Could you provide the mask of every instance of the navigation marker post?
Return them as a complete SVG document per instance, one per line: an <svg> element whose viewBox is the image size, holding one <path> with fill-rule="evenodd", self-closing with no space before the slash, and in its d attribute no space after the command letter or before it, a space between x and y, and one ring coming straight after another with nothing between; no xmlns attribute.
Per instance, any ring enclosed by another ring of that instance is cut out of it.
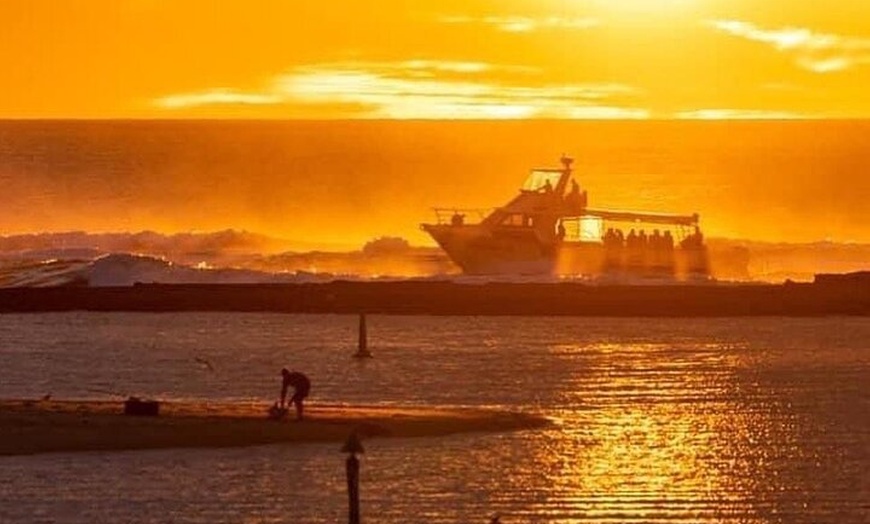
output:
<svg viewBox="0 0 870 524"><path fill-rule="evenodd" d="M364 450L358 435L354 432L348 438L341 451L350 454L346 461L346 469L349 503L349 509L348 520L349 524L360 524L359 482L359 461L356 455L358 453L363 454Z"/></svg>
<svg viewBox="0 0 870 524"><path fill-rule="evenodd" d="M369 351L367 341L367 335L366 314L361 312L359 316L358 337L358 350L353 356L356 358L373 358L373 354Z"/></svg>

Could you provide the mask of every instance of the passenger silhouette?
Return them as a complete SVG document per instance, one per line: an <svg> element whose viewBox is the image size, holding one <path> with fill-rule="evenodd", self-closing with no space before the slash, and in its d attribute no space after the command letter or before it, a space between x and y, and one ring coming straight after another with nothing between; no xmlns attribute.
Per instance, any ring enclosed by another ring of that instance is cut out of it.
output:
<svg viewBox="0 0 870 524"><path fill-rule="evenodd" d="M666 230L664 234L663 241L663 246L668 250L674 250L674 240L670 230Z"/></svg>
<svg viewBox="0 0 870 524"><path fill-rule="evenodd" d="M632 228L629 233L626 239L626 243L628 248L633 248L637 247L638 239L637 232L636 234L635 229Z"/></svg>
<svg viewBox="0 0 870 524"><path fill-rule="evenodd" d="M573 203L580 203L580 187L576 180L572 179L571 182L571 187L570 191L568 195L569 200Z"/></svg>
<svg viewBox="0 0 870 524"><path fill-rule="evenodd" d="M650 238L650 245L652 249L657 250L661 248L662 244L662 237L660 232L658 229L654 229L652 236Z"/></svg>
<svg viewBox="0 0 870 524"><path fill-rule="evenodd" d="M698 249L702 248L703 244L703 235L700 230L696 225L693 232L683 239L680 244L682 248L689 249Z"/></svg>
<svg viewBox="0 0 870 524"><path fill-rule="evenodd" d="M295 371L290 371L286 368L281 369L282 379L282 384L280 402L280 406L282 409L291 404L295 404L297 416L297 420L303 420L303 401L309 395L310 389L310 382L307 376L302 373ZM294 394L290 399L288 404L286 404L287 393L290 386L294 387Z"/></svg>
<svg viewBox="0 0 870 524"><path fill-rule="evenodd" d="M572 178L570 191L565 197L565 202L569 209L575 210L579 210L580 208L585 207L580 190L579 184Z"/></svg>

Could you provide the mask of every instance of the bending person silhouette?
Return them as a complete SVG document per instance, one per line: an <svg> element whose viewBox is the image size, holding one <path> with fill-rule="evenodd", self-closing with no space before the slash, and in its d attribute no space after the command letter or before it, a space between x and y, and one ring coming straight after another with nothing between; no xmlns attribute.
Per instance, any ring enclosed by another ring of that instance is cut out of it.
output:
<svg viewBox="0 0 870 524"><path fill-rule="evenodd" d="M286 405L295 404L297 416L297 420L303 420L303 401L308 396L310 389L310 382L307 376L302 373L295 371L290 371L286 368L281 369L282 379L282 385L280 401L280 407L284 409L287 396L288 389L291 385L294 389L294 394Z"/></svg>

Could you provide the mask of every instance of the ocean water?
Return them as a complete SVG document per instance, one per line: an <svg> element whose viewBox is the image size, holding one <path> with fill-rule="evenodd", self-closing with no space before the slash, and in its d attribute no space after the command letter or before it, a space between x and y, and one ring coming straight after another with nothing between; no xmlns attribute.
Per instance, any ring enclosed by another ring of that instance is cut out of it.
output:
<svg viewBox="0 0 870 524"><path fill-rule="evenodd" d="M488 122L374 121L302 122L243 121L0 121L0 180L5 204L0 208L0 234L48 231L209 231L229 228L250 230L315 245L359 246L369 239L384 235L403 236L415 244L432 243L417 226L432 219L431 207L493 208L512 198L530 168L557 165L562 152L577 157L577 175L593 207L681 213L699 212L706 236L793 242L870 242L870 216L865 209L870 190L870 121L744 122L582 122L548 121Z"/></svg>
<svg viewBox="0 0 870 524"><path fill-rule="evenodd" d="M70 313L0 316L0 397L36 397L51 392L55 397L96 398L137 394L169 399L260 400L267 406L278 393L278 370L284 365L306 371L313 380L312 402L494 406L543 414L556 422L552 428L510 433L367 441L362 464L361 496L365 523L484 523L497 512L505 523L654 522L717 523L861 523L870 521L870 323L864 318L646 319L398 317L369 317L370 346L376 358L362 363L349 358L355 346L356 317L335 315ZM213 450L171 450L0 457L0 522L128 523L325 523L345 520L344 457L334 443ZM207 358L214 372L195 362Z"/></svg>

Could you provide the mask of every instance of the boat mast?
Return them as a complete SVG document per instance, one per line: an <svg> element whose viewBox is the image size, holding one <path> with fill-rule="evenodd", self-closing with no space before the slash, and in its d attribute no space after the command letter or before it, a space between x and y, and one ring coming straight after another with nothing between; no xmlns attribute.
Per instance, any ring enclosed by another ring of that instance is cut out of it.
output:
<svg viewBox="0 0 870 524"><path fill-rule="evenodd" d="M560 161L563 167L562 171L562 175L559 180L555 189L555 194L559 195L563 195L567 186L569 180L570 180L572 172L572 166L574 159L567 156L563 153L560 159Z"/></svg>

